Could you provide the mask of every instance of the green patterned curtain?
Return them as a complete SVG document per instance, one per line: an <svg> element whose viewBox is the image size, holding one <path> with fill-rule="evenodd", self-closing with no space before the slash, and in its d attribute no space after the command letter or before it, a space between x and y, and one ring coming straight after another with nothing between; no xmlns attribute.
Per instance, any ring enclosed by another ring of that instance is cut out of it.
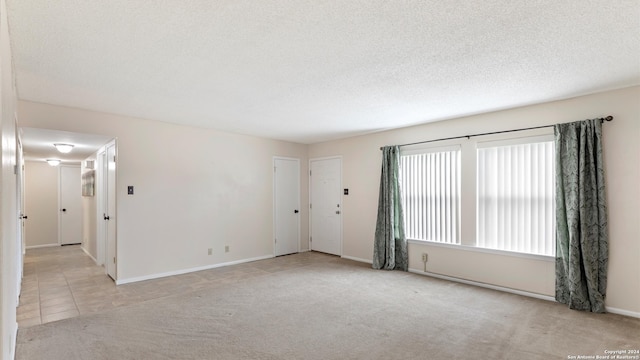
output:
<svg viewBox="0 0 640 360"><path fill-rule="evenodd" d="M386 269L391 270L396 269L406 271L408 270L408 263L407 242L405 237L404 228L403 208L401 201L401 191L399 183L399 174L400 150L398 146L389 146L382 149L383 156L377 219L374 244L373 265L373 269Z"/></svg>
<svg viewBox="0 0 640 360"><path fill-rule="evenodd" d="M572 309L583 310L601 313L605 311L605 299L607 280L608 250L608 233L602 146L602 125L599 119L555 125L556 173L556 300L567 305Z"/></svg>

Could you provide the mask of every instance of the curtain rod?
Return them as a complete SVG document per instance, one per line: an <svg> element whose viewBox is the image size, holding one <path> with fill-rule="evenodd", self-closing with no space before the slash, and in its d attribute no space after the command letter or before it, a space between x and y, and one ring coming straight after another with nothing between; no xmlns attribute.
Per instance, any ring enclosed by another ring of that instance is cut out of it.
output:
<svg viewBox="0 0 640 360"><path fill-rule="evenodd" d="M467 138L468 139L472 137L497 134L514 132L544 128L552 127L556 125L547 125L545 126L541 126L525 128L516 129L500 131L484 133L473 134L469 135L452 137L423 141L398 145L400 147L421 144L439 141ZM599 119L601 123L605 121L612 121L614 117L610 115ZM382 147L379 149L381 150L384 148Z"/></svg>

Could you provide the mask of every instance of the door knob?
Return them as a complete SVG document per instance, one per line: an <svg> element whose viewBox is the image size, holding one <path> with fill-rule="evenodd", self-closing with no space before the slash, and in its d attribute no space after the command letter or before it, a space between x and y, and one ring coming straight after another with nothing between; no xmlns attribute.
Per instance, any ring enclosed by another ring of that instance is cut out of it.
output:
<svg viewBox="0 0 640 360"><path fill-rule="evenodd" d="M340 214L340 211L336 211L336 214Z"/></svg>
<svg viewBox="0 0 640 360"><path fill-rule="evenodd" d="M103 219L106 220L110 220L110 217L105 214L103 214Z"/></svg>
<svg viewBox="0 0 640 360"><path fill-rule="evenodd" d="M299 213L299 210L295 209L297 210L294 210L294 213L297 213L295 214Z"/></svg>
<svg viewBox="0 0 640 360"><path fill-rule="evenodd" d="M67 210L68 209L64 208L60 210L63 212L66 212Z"/></svg>

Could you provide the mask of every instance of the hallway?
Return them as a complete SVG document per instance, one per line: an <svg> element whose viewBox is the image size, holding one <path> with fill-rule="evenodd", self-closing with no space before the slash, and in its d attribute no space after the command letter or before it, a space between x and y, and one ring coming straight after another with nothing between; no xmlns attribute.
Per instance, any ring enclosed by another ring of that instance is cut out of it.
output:
<svg viewBox="0 0 640 360"><path fill-rule="evenodd" d="M104 269L95 265L94 261L83 252L79 245L41 248L27 250L24 261L24 272L19 306L17 312L19 328L46 323L117 306L122 301L123 297L117 290L114 282L104 274Z"/></svg>
<svg viewBox="0 0 640 360"><path fill-rule="evenodd" d="M117 286L91 258L85 254L79 244L70 246L50 247L27 250L24 261L24 273L19 306L17 310L18 328L23 328L138 303L149 300L237 282L244 279L267 275L271 273L302 267L318 262L335 261L338 257L315 252L310 252L224 267Z"/></svg>

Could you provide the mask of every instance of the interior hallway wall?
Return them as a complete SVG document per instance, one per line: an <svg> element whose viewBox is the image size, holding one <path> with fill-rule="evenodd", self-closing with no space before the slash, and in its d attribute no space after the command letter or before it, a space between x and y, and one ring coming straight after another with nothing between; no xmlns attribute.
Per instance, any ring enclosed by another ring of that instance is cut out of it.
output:
<svg viewBox="0 0 640 360"><path fill-rule="evenodd" d="M609 278L606 303L608 307L627 314L640 317L640 214L640 111L640 86L591 95L422 125L311 145L309 145L309 158L338 155L343 155L343 185L350 190L349 196L343 196L343 229L343 255L368 261L372 259L381 163L381 146L406 143L472 134L554 124L610 115L615 117L614 121L605 123L603 133L606 179L609 213L610 245ZM409 245L410 269L422 272L421 252L429 253L428 272L550 296L554 296L555 266L553 260L541 260L441 247L427 243L417 244L413 243ZM463 193L475 194L473 179L463 179ZM475 237L475 229L472 221L462 228L463 236ZM469 216L474 207L468 207L462 211Z"/></svg>
<svg viewBox="0 0 640 360"><path fill-rule="evenodd" d="M58 245L58 231L59 227L58 218L58 206L59 168L50 166L46 162L38 161L25 161L25 214L29 217L25 222L25 240L27 248Z"/></svg>
<svg viewBox="0 0 640 360"><path fill-rule="evenodd" d="M272 156L299 157L301 166L301 249L308 249L308 183L307 145L298 144L135 118L25 101L19 101L20 126L107 135L117 139L117 268L119 281L138 280L149 276L233 262L273 256L273 177ZM135 195L127 195L128 185L134 186ZM208 256L208 248L212 248L213 254ZM224 252L228 244L230 252Z"/></svg>
<svg viewBox="0 0 640 360"><path fill-rule="evenodd" d="M14 357L17 326L16 317L17 298L19 290L18 283L21 247L17 238L18 226L17 185L15 170L16 160L16 103L17 99L13 69L5 0L0 0L0 359L10 360Z"/></svg>

